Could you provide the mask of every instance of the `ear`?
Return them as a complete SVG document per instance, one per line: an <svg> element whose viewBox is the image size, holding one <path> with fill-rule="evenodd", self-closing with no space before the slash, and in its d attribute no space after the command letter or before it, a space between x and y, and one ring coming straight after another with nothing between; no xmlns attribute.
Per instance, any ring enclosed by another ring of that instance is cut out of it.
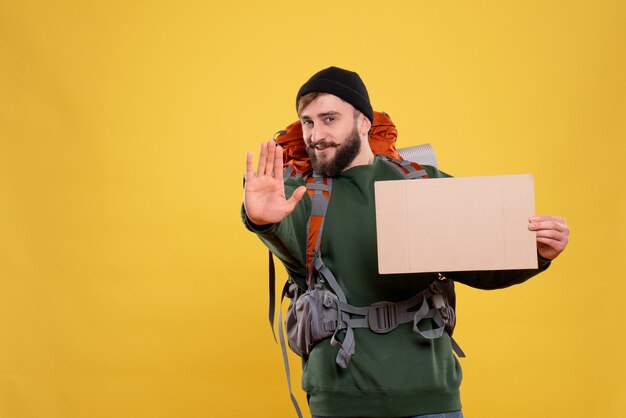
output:
<svg viewBox="0 0 626 418"><path fill-rule="evenodd" d="M362 113L360 113L359 118L360 116L361 120L359 124L360 129L360 133L366 137L368 137L370 129L372 124L370 120Z"/></svg>

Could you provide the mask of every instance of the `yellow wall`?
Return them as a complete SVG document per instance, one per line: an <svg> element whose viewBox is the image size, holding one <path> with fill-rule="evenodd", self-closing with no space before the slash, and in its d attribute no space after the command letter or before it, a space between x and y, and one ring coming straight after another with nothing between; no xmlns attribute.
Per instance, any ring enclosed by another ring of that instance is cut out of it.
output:
<svg viewBox="0 0 626 418"><path fill-rule="evenodd" d="M244 231L238 215L245 153L295 119L294 96L301 83L316 71L332 64L359 71L368 86L375 109L390 112L400 131L400 147L431 141L438 154L441 168L457 176L535 173L538 211L566 216L573 232L570 247L548 272L520 287L494 292L460 288L458 338L469 355L464 364L463 403L467 417L618 417L626 405L624 319L624 144L626 129L626 8L622 1L405 1L263 2L65 1L1 0L0 5L0 418L188 417L293 417L287 396L279 353L266 322L266 252L256 238Z"/></svg>

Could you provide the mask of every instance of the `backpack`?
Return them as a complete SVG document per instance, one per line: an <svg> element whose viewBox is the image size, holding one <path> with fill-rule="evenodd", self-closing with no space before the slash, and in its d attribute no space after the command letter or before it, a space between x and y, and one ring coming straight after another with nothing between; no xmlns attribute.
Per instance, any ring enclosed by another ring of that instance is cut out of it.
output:
<svg viewBox="0 0 626 418"><path fill-rule="evenodd" d="M300 121L296 121L275 135L274 139L283 149L284 178L301 177L305 180L308 193L312 203L311 215L307 224L306 289L301 289L290 278L285 284L281 293L281 305L285 295L290 299L285 326L290 348L305 360L314 345L322 340L330 338L330 344L338 349L336 363L344 369L348 366L355 349L354 328L367 328L376 333L387 333L402 323L413 322L413 330L425 338L439 338L445 330L451 337L456 323L454 283L440 275L440 280L435 280L428 288L406 300L397 303L379 302L367 307L356 307L349 304L341 287L330 270L325 266L320 252L324 219L332 193L332 179L312 173L310 161L305 146ZM387 163L406 179L428 179L426 171L416 162L403 159L395 146L398 131L387 113L374 112L374 119L370 133L369 144L376 157ZM299 416L303 416L291 390L290 374L284 339L282 313L279 308L278 326L281 347L291 400ZM275 269L272 255L269 251L269 319L274 337L275 287ZM429 318L437 327L425 330L420 329L419 324ZM451 338L453 349L459 357L466 357L456 342ZM423 151L412 146L411 151L419 153ZM432 152L432 146L426 145L426 152ZM322 284L315 283L318 275Z"/></svg>

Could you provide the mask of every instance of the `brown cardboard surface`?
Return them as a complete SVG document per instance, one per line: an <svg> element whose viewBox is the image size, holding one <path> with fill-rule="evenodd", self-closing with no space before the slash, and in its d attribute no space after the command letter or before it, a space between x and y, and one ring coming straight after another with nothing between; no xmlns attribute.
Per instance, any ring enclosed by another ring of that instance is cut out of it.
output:
<svg viewBox="0 0 626 418"><path fill-rule="evenodd" d="M531 174L515 175L415 180L384 181L375 183L377 233L379 268L380 274L480 270L528 269L537 268L536 234L528 229L528 220L534 213L534 178Z"/></svg>

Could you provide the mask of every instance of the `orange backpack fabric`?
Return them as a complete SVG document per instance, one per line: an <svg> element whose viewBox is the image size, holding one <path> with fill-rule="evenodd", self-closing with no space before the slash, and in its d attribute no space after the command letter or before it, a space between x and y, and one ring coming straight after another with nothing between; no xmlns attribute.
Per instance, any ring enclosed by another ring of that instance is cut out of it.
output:
<svg viewBox="0 0 626 418"><path fill-rule="evenodd" d="M284 131L280 131L275 142L283 148L284 168L292 167L295 173L305 173L311 170L311 164L304 144L302 128L300 121L296 121L287 127ZM395 146L398 133L396 128L390 117L386 113L380 112L374 112L374 120L370 132L369 143L372 150L375 155L381 154L394 159L402 159L399 155Z"/></svg>

